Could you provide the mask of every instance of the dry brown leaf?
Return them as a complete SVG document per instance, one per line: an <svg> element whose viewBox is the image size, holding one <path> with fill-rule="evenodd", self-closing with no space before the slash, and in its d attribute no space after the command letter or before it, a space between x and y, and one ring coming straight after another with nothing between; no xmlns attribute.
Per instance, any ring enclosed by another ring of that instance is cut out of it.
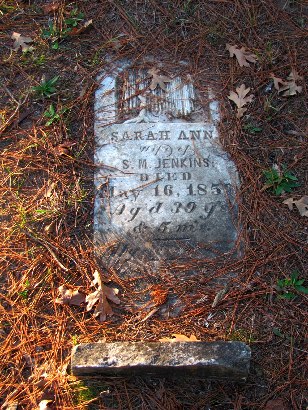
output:
<svg viewBox="0 0 308 410"><path fill-rule="evenodd" d="M301 216L305 216L308 217L308 196L306 195L303 196L303 197L298 200L294 201L294 203L298 210Z"/></svg>
<svg viewBox="0 0 308 410"><path fill-rule="evenodd" d="M293 210L293 202L294 204L293 198L289 198L285 200L284 199L283 204L286 204L288 206L289 210Z"/></svg>
<svg viewBox="0 0 308 410"><path fill-rule="evenodd" d="M53 403L52 402L52 400L42 400L39 404L39 406L38 410L48 410L50 409L49 404Z"/></svg>
<svg viewBox="0 0 308 410"><path fill-rule="evenodd" d="M153 90L159 85L165 92L166 90L166 88L165 83L167 83L172 81L169 77L162 75L160 75L158 74L159 70L155 68L151 68L153 69L148 70L148 75L149 73L152 77L152 80L150 85L150 89Z"/></svg>
<svg viewBox="0 0 308 410"><path fill-rule="evenodd" d="M54 11L58 10L61 5L61 2L53 2L42 6L43 11L46 15L47 14Z"/></svg>
<svg viewBox="0 0 308 410"><path fill-rule="evenodd" d="M247 103L253 102L252 101L254 97L253 95L247 96L250 90L250 88L245 88L245 84L240 85L242 86L236 88L236 92L232 91L231 91L229 96L227 97L231 100L236 104L237 108L237 118L241 118L246 110L248 109L244 107Z"/></svg>
<svg viewBox="0 0 308 410"><path fill-rule="evenodd" d="M302 92L302 86L298 86L294 81L289 81L291 82L288 82L283 86L280 88L278 92L283 92L282 96L286 97L290 96L295 95Z"/></svg>
<svg viewBox="0 0 308 410"><path fill-rule="evenodd" d="M90 311L96 303L94 314L95 317L99 317L99 322L105 321L108 315L112 315L113 311L108 301L108 299L116 304L120 303L119 297L115 296L119 293L118 289L111 288L104 285L101 279L99 272L96 270L93 275L94 279L91 284L93 287L97 287L97 289L86 297L87 309L85 310Z"/></svg>
<svg viewBox="0 0 308 410"><path fill-rule="evenodd" d="M286 84L286 82L280 78L279 77L275 77L274 73L271 73L270 76L273 80L274 84L274 88L278 91L279 91L281 87L282 86ZM281 86L280 85L281 83Z"/></svg>
<svg viewBox="0 0 308 410"><path fill-rule="evenodd" d="M295 81L299 81L303 80L303 77L298 74L296 70L292 69L292 71L291 72L287 78L287 80L297 82Z"/></svg>
<svg viewBox="0 0 308 410"><path fill-rule="evenodd" d="M75 27L70 31L69 35L78 35L84 32L93 22L93 20L91 19L87 21L82 25L83 26L79 28Z"/></svg>
<svg viewBox="0 0 308 410"><path fill-rule="evenodd" d="M68 141L61 144L60 144L54 148L54 151L56 155L70 155L70 150L72 147L73 146L77 144Z"/></svg>
<svg viewBox="0 0 308 410"><path fill-rule="evenodd" d="M57 185L57 181L55 182L53 182L48 185L45 195L45 198L49 198L52 197L54 191Z"/></svg>
<svg viewBox="0 0 308 410"><path fill-rule="evenodd" d="M303 196L303 197L298 200L293 200L293 198L289 198L282 202L285 204L289 207L290 210L293 210L293 206L294 204L297 208L301 216L303 216L308 217L308 196L306 195Z"/></svg>
<svg viewBox="0 0 308 410"><path fill-rule="evenodd" d="M172 334L173 337L171 338L162 338L158 340L161 342L191 342L200 341L200 340L196 338L196 336L192 334L190 337L184 336L186 335L178 334Z"/></svg>
<svg viewBox="0 0 308 410"><path fill-rule="evenodd" d="M295 81L299 81L303 79L303 77L298 75L298 73L293 69L287 78L288 81L284 81L284 80L278 77L276 77L272 72L270 76L273 80L275 89L278 90L278 93L283 93L282 96L286 97L290 96L295 95L302 92L302 86L297 85Z"/></svg>
<svg viewBox="0 0 308 410"><path fill-rule="evenodd" d="M287 408L283 399L274 399L267 402L264 410L288 410L288 406Z"/></svg>
<svg viewBox="0 0 308 410"><path fill-rule="evenodd" d="M79 306L83 303L84 303L86 299L86 295L84 293L80 292L77 290L70 289L63 285L58 288L58 296L55 302L61 304L72 305Z"/></svg>
<svg viewBox="0 0 308 410"><path fill-rule="evenodd" d="M256 55L247 51L245 47L241 47L240 49L235 45L233 46L229 44L226 44L226 48L229 52L230 53L230 57L232 57L235 55L240 66L241 67L245 66L246 67L250 67L250 63L255 63L257 62L256 57Z"/></svg>
<svg viewBox="0 0 308 410"><path fill-rule="evenodd" d="M30 52L34 50L34 46L30 46L26 43L32 43L33 41L34 40L30 37L25 37L20 34L21 33L13 32L11 39L15 40L13 44L13 48L16 52L21 46L22 52Z"/></svg>

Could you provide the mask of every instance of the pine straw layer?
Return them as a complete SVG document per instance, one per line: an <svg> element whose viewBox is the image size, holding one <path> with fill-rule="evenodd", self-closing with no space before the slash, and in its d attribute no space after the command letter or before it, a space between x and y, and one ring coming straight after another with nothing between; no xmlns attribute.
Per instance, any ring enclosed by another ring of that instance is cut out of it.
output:
<svg viewBox="0 0 308 410"><path fill-rule="evenodd" d="M282 200L261 189L264 183L262 171L275 163L284 164L296 174L302 185L293 192L296 199L307 193L307 142L305 135L306 87L301 95L286 99L266 90L271 72L284 79L293 67L302 75L306 64L305 55L304 6L301 2L218 0L198 1L128 0L108 1L74 2L94 24L85 33L62 40L58 51L51 49L49 40L41 40L41 29L54 19L60 28L67 10L72 10L72 3L62 1L54 12L44 13L40 7L44 2L0 1L3 23L0 36L2 92L0 96L3 124L1 143L1 319L0 386L2 402L18 402L22 409L35 409L41 399L53 399L52 408L63 409L85 408L87 400L101 395L91 403L95 409L264 409L269 399L282 399L287 409L305 409L305 355L304 344L307 296L299 296L293 301L280 300L274 287L278 279L287 277L296 269L303 278L307 269L306 243L307 227L305 220L282 204ZM128 58L140 66L149 54L162 63L166 74L190 73L202 97L208 86L214 88L221 105L221 140L239 169L241 180L239 198L244 254L238 261L224 260L222 264L208 259L193 266L199 274L184 276L191 265L168 265L160 274L161 285L152 285L157 298L170 297L155 315L144 321L134 307L139 298L134 281L126 281L108 272L102 272L117 284L121 291L121 303L110 320L101 324L81 307L56 305L55 300L58 285L68 284L88 291L94 270L100 267L93 256L92 237L93 187L93 97L96 86L95 78L108 62ZM194 334L202 340L241 340L250 344L253 353L251 375L245 385L235 385L201 380L173 382L169 380L106 378L95 388L83 390L66 372L70 351L75 343L103 340L155 340L173 333ZM242 121L235 120L235 111L227 97L228 92L244 82L256 96ZM243 45L260 57L258 63L250 68L241 69L225 50L225 43ZM49 99L38 99L29 89L40 82L42 75L49 79L59 74L57 93ZM24 55L12 52L10 37L13 31L35 38L35 52ZM216 293L223 285L213 288L211 282L231 273L235 277L226 296L214 309L210 308ZM59 122L47 127L43 115L50 103L68 109ZM248 123L262 127L263 132L253 135L242 127ZM178 312L171 304L173 295L181 301ZM273 334L273 328L278 328L284 338ZM184 60L188 62L187 66L177 64ZM205 323L210 312L215 315Z"/></svg>

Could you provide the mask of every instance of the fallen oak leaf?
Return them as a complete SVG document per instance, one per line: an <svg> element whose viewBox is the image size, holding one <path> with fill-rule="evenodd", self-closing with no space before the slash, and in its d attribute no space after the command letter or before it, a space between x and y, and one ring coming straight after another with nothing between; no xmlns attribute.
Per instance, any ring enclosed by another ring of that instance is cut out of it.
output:
<svg viewBox="0 0 308 410"><path fill-rule="evenodd" d="M302 92L302 86L298 86L295 82L288 82L285 86L281 87L278 93L283 92L282 96L286 97L289 96L295 95Z"/></svg>
<svg viewBox="0 0 308 410"><path fill-rule="evenodd" d="M286 82L280 78L275 76L274 73L271 73L270 76L271 79L272 77L274 84L274 88L278 91L279 91L281 87L280 88L280 83L282 86L287 84L286 83Z"/></svg>
<svg viewBox="0 0 308 410"><path fill-rule="evenodd" d="M288 77L287 76L287 80L292 81L298 81L303 80L303 77L299 75L295 69L292 69L292 70Z"/></svg>
<svg viewBox="0 0 308 410"><path fill-rule="evenodd" d="M13 32L11 39L15 40L13 44L13 49L16 51L21 47L22 52L30 52L34 50L34 46L30 46L26 43L32 43L33 41L34 40L30 37L25 37L20 34L21 33Z"/></svg>
<svg viewBox="0 0 308 410"><path fill-rule="evenodd" d="M306 195L303 196L303 197L298 200L294 201L294 203L298 210L301 216L305 216L308 217L308 196Z"/></svg>
<svg viewBox="0 0 308 410"><path fill-rule="evenodd" d="M43 10L44 13L47 14L53 11L57 11L60 7L61 6L61 2L51 2L53 3L49 3L45 5L41 6Z"/></svg>
<svg viewBox="0 0 308 410"><path fill-rule="evenodd" d="M303 196L303 197L298 200L293 200L293 198L289 198L282 202L285 204L289 207L290 210L293 210L293 206L294 204L297 208L301 216L305 216L308 217L308 196L306 195Z"/></svg>
<svg viewBox="0 0 308 410"><path fill-rule="evenodd" d="M240 49L235 45L233 46L229 44L226 44L226 48L229 52L231 58L235 55L235 56L240 66L241 67L245 66L246 67L250 67L249 61L251 63L255 63L257 62L256 57L258 57L254 54L247 51L245 47L241 47Z"/></svg>
<svg viewBox="0 0 308 410"><path fill-rule="evenodd" d="M186 336L181 334L172 334L173 337L171 338L162 338L158 340L161 342L194 342L199 341L201 340L197 339L195 335L191 334L190 338Z"/></svg>
<svg viewBox="0 0 308 410"><path fill-rule="evenodd" d="M283 204L286 204L291 212L293 209L293 205L294 203L293 198L289 198L285 200L284 199Z"/></svg>
<svg viewBox="0 0 308 410"><path fill-rule="evenodd" d="M236 104L237 108L237 118L241 118L246 110L248 109L244 107L247 103L253 102L252 101L254 97L253 95L248 96L246 95L250 92L250 88L245 88L245 84L240 85L242 86L236 88L236 92L232 91L230 91L230 95L227 97L231 100Z"/></svg>
<svg viewBox="0 0 308 410"><path fill-rule="evenodd" d="M107 287L102 281L99 273L96 269L93 275L94 279L91 284L91 286L96 287L97 285L97 289L92 293L86 296L86 300L87 306L86 310L89 311L96 305L94 313L94 317L99 317L99 322L105 321L108 315L112 316L113 311L108 301L108 299L116 304L120 304L120 300L116 295L119 293L118 289Z"/></svg>
<svg viewBox="0 0 308 410"><path fill-rule="evenodd" d="M287 78L288 81L285 81L278 77L276 77L272 72L270 75L274 82L274 86L278 93L283 93L282 96L286 97L290 96L295 95L302 92L302 86L297 85L296 82L303 79L303 77L301 76L293 69Z"/></svg>
<svg viewBox="0 0 308 410"><path fill-rule="evenodd" d="M80 292L77 290L70 289L63 285L58 288L58 296L55 302L61 304L70 305L74 305L79 306L83 303L84 303L86 299L86 295L84 293Z"/></svg>
<svg viewBox="0 0 308 410"><path fill-rule="evenodd" d="M169 77L162 75L160 75L158 74L159 70L155 68L151 68L153 69L148 70L148 75L149 73L152 77L152 79L151 83L149 87L151 90L155 90L158 85L159 85L162 90L166 91L166 88L165 83L167 83L172 81Z"/></svg>

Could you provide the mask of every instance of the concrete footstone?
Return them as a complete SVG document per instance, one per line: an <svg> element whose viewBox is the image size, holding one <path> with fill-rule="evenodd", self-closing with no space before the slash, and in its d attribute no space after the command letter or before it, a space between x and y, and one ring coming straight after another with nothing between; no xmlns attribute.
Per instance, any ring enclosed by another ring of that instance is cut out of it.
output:
<svg viewBox="0 0 308 410"><path fill-rule="evenodd" d="M149 374L167 376L187 376L234 381L245 381L248 375L251 355L251 350L245 343L235 341L227 342L217 342L124 342L80 344L73 348L71 362L71 371L74 376L99 375L115 375L128 376Z"/></svg>

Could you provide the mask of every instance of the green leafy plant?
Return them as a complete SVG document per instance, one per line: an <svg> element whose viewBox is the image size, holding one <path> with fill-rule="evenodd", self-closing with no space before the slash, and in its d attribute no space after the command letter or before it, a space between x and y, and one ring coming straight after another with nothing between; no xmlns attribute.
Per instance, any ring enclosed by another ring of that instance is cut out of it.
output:
<svg viewBox="0 0 308 410"><path fill-rule="evenodd" d="M65 108L62 109L58 111L56 111L53 104L50 104L49 108L44 112L43 116L50 119L46 122L47 127L48 126L52 124L52 123L57 121L60 120L61 116L66 110Z"/></svg>
<svg viewBox="0 0 308 410"><path fill-rule="evenodd" d="M15 6L11 5L8 5L3 2L3 5L1 2L0 9L0 15L3 15L10 12L15 10Z"/></svg>
<svg viewBox="0 0 308 410"><path fill-rule="evenodd" d="M25 66L32 65L39 67L44 65L45 63L46 65L46 57L44 54L38 55L36 55L32 53L23 53L21 57L20 58L20 64Z"/></svg>
<svg viewBox="0 0 308 410"><path fill-rule="evenodd" d="M51 46L53 49L57 49L59 48L59 44L58 40L61 36L61 31L56 27L55 23L51 22L49 22L48 28L42 30L42 38L50 39L51 41Z"/></svg>
<svg viewBox="0 0 308 410"><path fill-rule="evenodd" d="M84 13L81 12L77 9L79 8L74 8L70 13L69 17L68 18L64 20L65 24L67 27L67 29L71 29L75 27L77 27L78 23L84 19Z"/></svg>
<svg viewBox="0 0 308 410"><path fill-rule="evenodd" d="M38 66L44 65L46 63L46 59L45 54L44 56L43 54L33 58L33 63Z"/></svg>
<svg viewBox="0 0 308 410"><path fill-rule="evenodd" d="M28 289L30 285L30 283L28 279L27 279L24 284L24 288L20 293L19 291L19 295L23 298L22 299L26 300L28 297L29 289Z"/></svg>
<svg viewBox="0 0 308 410"><path fill-rule="evenodd" d="M283 166L281 171L273 168L263 171L265 178L265 185L263 186L263 190L267 189L271 189L274 194L278 196L285 192L291 192L293 188L297 187L300 185L297 181L297 178L291 171L287 170L285 166Z"/></svg>
<svg viewBox="0 0 308 410"><path fill-rule="evenodd" d="M57 50L59 47L59 40L66 38L72 31L72 30L78 26L78 23L84 19L84 13L80 12L75 7L70 13L68 18L65 19L63 27L59 30L54 22L49 22L48 28L42 30L42 38L51 39L51 48Z"/></svg>
<svg viewBox="0 0 308 410"><path fill-rule="evenodd" d="M57 82L59 78L59 76L56 76L51 79L46 81L44 78L39 85L32 88L32 90L38 94L43 97L50 97L56 90L55 85Z"/></svg>
<svg viewBox="0 0 308 410"><path fill-rule="evenodd" d="M243 129L245 130L250 134L255 134L261 132L262 132L262 127L260 127L256 126L251 123L250 123L243 125Z"/></svg>
<svg viewBox="0 0 308 410"><path fill-rule="evenodd" d="M303 284L305 280L303 279L299 279L299 274L296 270L291 274L290 278L280 279L277 282L277 284L276 289L280 292L281 292L278 296L285 299L292 300L296 297L296 293L294 293L294 291L305 294L308 294L308 288L306 288Z"/></svg>
<svg viewBox="0 0 308 410"><path fill-rule="evenodd" d="M281 338L282 339L284 339L292 343L294 342L294 338L293 337L288 335L281 332L279 328L275 328L275 326L272 330L274 335Z"/></svg>

